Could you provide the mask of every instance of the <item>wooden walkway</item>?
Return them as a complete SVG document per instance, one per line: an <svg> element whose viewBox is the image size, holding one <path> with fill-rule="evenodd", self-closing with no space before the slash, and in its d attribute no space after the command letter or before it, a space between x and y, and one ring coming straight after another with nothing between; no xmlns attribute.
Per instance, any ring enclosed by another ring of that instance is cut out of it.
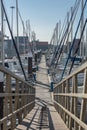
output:
<svg viewBox="0 0 87 130"><path fill-rule="evenodd" d="M26 117L22 122L20 125L19 124L15 130L68 130L68 129L57 112L54 107L53 105L52 98L52 94L49 90L49 87L45 85L35 85L36 89L36 104L34 108ZM39 65L39 69L36 75L36 77L37 81L38 81L45 84L49 84L47 70L42 68L46 68L45 57L43 54L41 62Z"/></svg>

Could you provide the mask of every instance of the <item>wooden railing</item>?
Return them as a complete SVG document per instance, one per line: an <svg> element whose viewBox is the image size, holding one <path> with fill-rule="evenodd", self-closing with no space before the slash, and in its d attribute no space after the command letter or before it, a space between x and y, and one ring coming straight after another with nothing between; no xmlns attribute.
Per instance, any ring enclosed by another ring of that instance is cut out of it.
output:
<svg viewBox="0 0 87 130"><path fill-rule="evenodd" d="M0 87L0 103L1 101L0 108L0 130L14 130L18 124L20 124L23 119L33 108L35 104L35 88L32 86L27 82L23 80L6 69L2 67L0 67L0 71L3 72L4 76L4 84L2 90Z"/></svg>
<svg viewBox="0 0 87 130"><path fill-rule="evenodd" d="M81 66L75 71L60 82L58 83L54 89L54 104L56 109L60 115L61 117L64 121L66 125L69 129L70 130L87 130L87 62Z"/></svg>

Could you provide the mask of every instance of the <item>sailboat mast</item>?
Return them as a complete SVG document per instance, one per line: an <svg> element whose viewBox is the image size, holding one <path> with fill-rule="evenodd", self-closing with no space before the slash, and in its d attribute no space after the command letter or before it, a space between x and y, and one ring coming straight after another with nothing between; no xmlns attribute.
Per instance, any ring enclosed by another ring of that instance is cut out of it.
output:
<svg viewBox="0 0 87 130"><path fill-rule="evenodd" d="M3 67L4 65L4 33L3 22L4 14L2 6L1 7L1 57Z"/></svg>
<svg viewBox="0 0 87 130"><path fill-rule="evenodd" d="M19 50L19 33L18 20L18 0L16 0L16 18L17 30L17 42L18 52Z"/></svg>
<svg viewBox="0 0 87 130"><path fill-rule="evenodd" d="M67 39L67 46L68 44L67 49L67 53L69 53L69 49L70 45L69 40L69 36ZM69 12L67 12L67 28L69 25ZM69 32L69 30L67 30L67 35Z"/></svg>
<svg viewBox="0 0 87 130"><path fill-rule="evenodd" d="M73 21L72 19L71 26L71 44L73 40ZM71 17L73 14L73 7L71 7ZM71 55L73 58L73 51L72 49Z"/></svg>
<svg viewBox="0 0 87 130"><path fill-rule="evenodd" d="M80 57L81 55L84 59L84 34L82 37L80 48ZM81 31L80 34L81 34L83 29L84 23L84 10L83 12L81 22L80 29L81 27ZM84 0L82 0L81 5L81 12L83 10L84 2Z"/></svg>

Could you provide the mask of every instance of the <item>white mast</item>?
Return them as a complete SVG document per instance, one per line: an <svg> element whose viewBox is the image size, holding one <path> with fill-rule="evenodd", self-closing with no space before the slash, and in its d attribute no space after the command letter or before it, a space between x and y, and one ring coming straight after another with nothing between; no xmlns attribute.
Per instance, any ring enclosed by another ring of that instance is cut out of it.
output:
<svg viewBox="0 0 87 130"><path fill-rule="evenodd" d="M67 53L69 53L69 47L70 47L69 43L70 45L69 40L69 36L67 39L67 46L68 44L67 49ZM69 12L67 12L67 28L69 24ZM68 35L69 31L69 29L67 32L68 36L69 34Z"/></svg>
<svg viewBox="0 0 87 130"><path fill-rule="evenodd" d="M80 48L80 56L84 57L84 34L82 37ZM81 26L81 30L80 34L81 34L83 29L84 23L84 11L83 14L81 21L81 25L79 26ZM83 10L84 2L84 0L82 0L81 7L81 12Z"/></svg>
<svg viewBox="0 0 87 130"><path fill-rule="evenodd" d="M19 33L18 20L18 0L16 0L16 18L17 30L17 42L18 52L19 50Z"/></svg>
<svg viewBox="0 0 87 130"><path fill-rule="evenodd" d="M56 44L57 46L58 39L58 35L59 31L58 33L59 26L59 23L57 21L56 28Z"/></svg>
<svg viewBox="0 0 87 130"><path fill-rule="evenodd" d="M71 44L73 40L73 21L72 19L71 26ZM71 7L71 18L73 14L73 7ZM73 56L73 51L72 49L71 56Z"/></svg>
<svg viewBox="0 0 87 130"><path fill-rule="evenodd" d="M72 19L71 28L71 43L73 39L73 21ZM73 14L73 7L71 7L71 17Z"/></svg>
<svg viewBox="0 0 87 130"><path fill-rule="evenodd" d="M2 60L2 64L4 67L4 33L3 22L4 14L1 2L1 0L0 0L1 8L1 28L0 41L1 42L0 51L1 55L0 56L0 60ZM4 76L2 72L0 72L0 88L3 88L3 84ZM0 110L1 110L1 109L0 108Z"/></svg>
<svg viewBox="0 0 87 130"><path fill-rule="evenodd" d="M85 51L86 61L87 59L87 27L86 30L86 40L85 47Z"/></svg>
<svg viewBox="0 0 87 130"><path fill-rule="evenodd" d="M11 30L13 34L13 9L16 7L12 6L10 7L12 11L11 24ZM11 43L11 50L14 50L12 49L13 47L13 40Z"/></svg>
<svg viewBox="0 0 87 130"><path fill-rule="evenodd" d="M59 20L59 24L58 33L59 33L58 38L59 43L60 42L61 30L61 20Z"/></svg>
<svg viewBox="0 0 87 130"><path fill-rule="evenodd" d="M24 55L26 53L25 48L26 44L25 46L26 42L25 44L25 31L24 22L22 20L23 28L23 36L24 48Z"/></svg>
<svg viewBox="0 0 87 130"><path fill-rule="evenodd" d="M28 37L29 43L30 41L30 20L27 20L26 23L26 30Z"/></svg>
<svg viewBox="0 0 87 130"><path fill-rule="evenodd" d="M4 14L3 9L1 4L1 34L0 38L1 42L1 57L0 57L2 61L3 67L4 65L4 33L3 22Z"/></svg>

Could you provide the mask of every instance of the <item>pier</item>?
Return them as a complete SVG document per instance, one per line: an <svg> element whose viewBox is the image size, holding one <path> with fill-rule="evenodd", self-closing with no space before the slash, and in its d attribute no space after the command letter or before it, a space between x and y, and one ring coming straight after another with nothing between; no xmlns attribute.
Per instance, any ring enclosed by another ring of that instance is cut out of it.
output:
<svg viewBox="0 0 87 130"><path fill-rule="evenodd" d="M27 129L32 130L32 129L35 130L59 130L57 129L62 130L68 130L68 129L64 123L56 110L54 106L53 99L53 92L50 92L50 87L43 85L36 85L34 86L36 90L35 102L35 106L31 112L24 118L22 123L21 124L20 126L19 124L15 130L29 130ZM36 76L37 81L41 82L45 84L46 84L50 85L49 84L47 69L42 69L47 67L46 66L45 56L43 54L41 61L41 62L38 67L40 68L38 70Z"/></svg>
<svg viewBox="0 0 87 130"><path fill-rule="evenodd" d="M30 20L26 20L26 25L23 20L19 9L19 1L15 0L16 7L11 6L12 14L11 23L11 27L5 6L8 6L8 2L4 0L0 0L1 15L0 28L0 130L87 130L87 15L86 17L87 11L87 0L75 0L74 6L72 6L67 14L63 24L61 24L61 21L57 22L55 27L53 31L52 37L49 43L46 41L39 41L39 39L36 39L36 34L31 28L30 24ZM48 5L43 6L45 4L49 4L45 2L42 4L42 0L41 3L42 7L38 7L39 3L35 3L30 4L28 0L27 0L26 4L23 0L20 5L24 6L25 4L27 9L33 9L33 13L36 7L36 12L40 8L40 12L42 8ZM14 16L13 11L14 7L16 10L16 25L15 30L18 36L14 36L13 20ZM43 19L38 19L34 14L34 23L36 17L38 22ZM35 27L35 28L39 27L40 30L39 22ZM51 8L50 7L51 5L48 7L53 11L53 4ZM28 7L33 4L32 8ZM49 33L43 36L45 37L49 34ZM33 16L32 11L29 11ZM6 31L5 28L5 22L6 22ZM9 32L7 37L6 33ZM49 21L51 21L49 16ZM43 21L44 24L46 21ZM46 31L43 25L44 30ZM55 3L59 1L57 0ZM21 34L20 36L19 31ZM60 16L60 10L59 13Z"/></svg>
<svg viewBox="0 0 87 130"><path fill-rule="evenodd" d="M70 129L80 130L81 128L85 130L87 129L87 125L84 123L86 123L84 119L86 119L86 102L87 96L86 91L87 91L86 87L87 83L87 62L83 65L76 71L69 76L67 77L57 85L54 87L54 91L52 92L50 91L50 87L48 73L45 59L45 55L42 55L42 57L38 67L38 70L36 76L36 80L34 86L29 85L28 83L16 76L10 72L0 67L0 70L6 74L6 86L4 92L5 93L0 93L0 98L4 97L3 98L4 106L3 113L4 113L3 117L0 121L0 126L1 130L28 130L39 130L43 129L48 130L72 130ZM84 73L84 84L83 93L81 92L77 89L78 85L77 84L76 75L83 71ZM14 77L16 80L16 85L15 92L14 94L10 88L11 85L10 82L11 77ZM72 84L68 84L70 79L72 79ZM82 99L82 103L80 104L78 98ZM81 110L81 115L79 112L79 107ZM18 86L20 82L20 87L18 87Z"/></svg>

